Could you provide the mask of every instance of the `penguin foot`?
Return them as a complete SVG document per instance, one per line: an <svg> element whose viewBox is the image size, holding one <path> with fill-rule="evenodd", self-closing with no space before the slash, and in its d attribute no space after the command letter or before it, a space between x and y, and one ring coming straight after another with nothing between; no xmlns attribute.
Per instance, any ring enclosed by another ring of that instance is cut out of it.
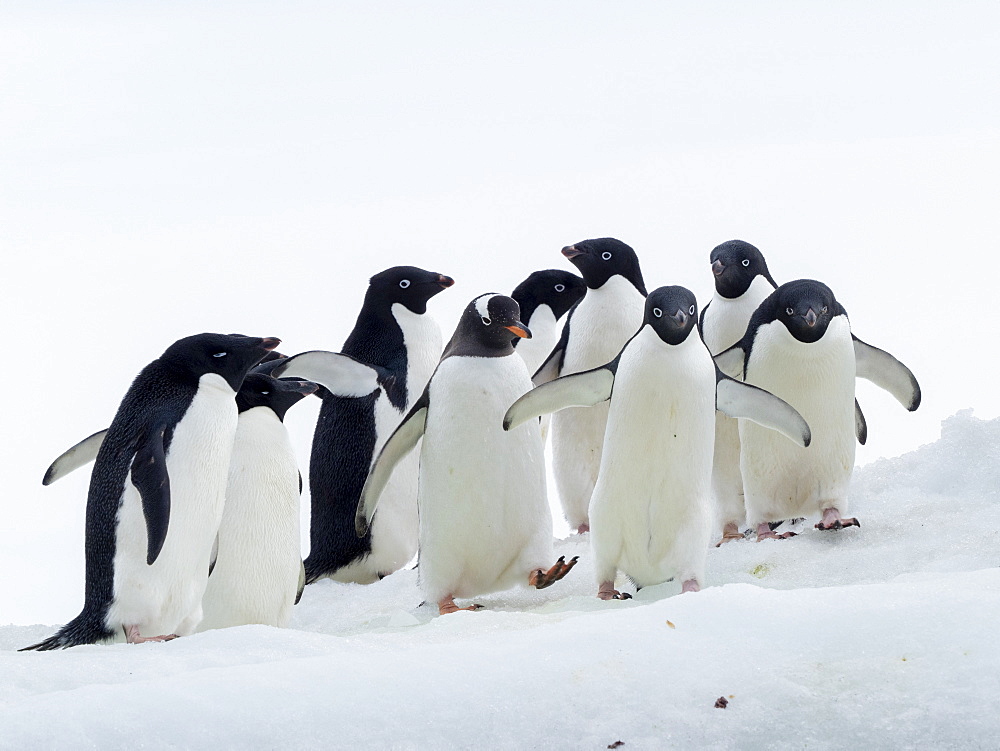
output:
<svg viewBox="0 0 1000 751"><path fill-rule="evenodd" d="M614 583L610 581L606 581L600 585L597 597L603 600L623 600L633 598L630 594L617 591L614 587Z"/></svg>
<svg viewBox="0 0 1000 751"><path fill-rule="evenodd" d="M700 591L700 585L696 579L691 579L683 581L681 593L692 592L696 592Z"/></svg>
<svg viewBox="0 0 1000 751"><path fill-rule="evenodd" d="M729 522L724 527L722 539L714 547L718 547L727 542L734 540L743 539L744 535L740 532L737 523Z"/></svg>
<svg viewBox="0 0 1000 751"><path fill-rule="evenodd" d="M462 610L471 611L483 610L484 606L479 604L475 604L462 608L457 606L452 596L447 596L438 602L439 612L440 615L457 612Z"/></svg>
<svg viewBox="0 0 1000 751"><path fill-rule="evenodd" d="M758 525L757 530L757 543L766 539L787 539L796 536L797 533L793 532L786 532L779 534L772 530L767 522L765 522Z"/></svg>
<svg viewBox="0 0 1000 751"><path fill-rule="evenodd" d="M565 577L576 564L579 556L575 556L567 563L564 556L560 556L556 563L545 573L542 569L538 569L529 574L528 584L538 589L543 589L553 584L557 581Z"/></svg>
<svg viewBox="0 0 1000 751"><path fill-rule="evenodd" d="M840 514L838 509L832 507L824 510L822 520L815 525L816 529L824 531L837 530L847 527L856 526L860 528L860 524L856 518L841 518Z"/></svg>
<svg viewBox="0 0 1000 751"><path fill-rule="evenodd" d="M582 534L590 532L590 527L589 523L583 523L577 526L577 534Z"/></svg>
<svg viewBox="0 0 1000 751"><path fill-rule="evenodd" d="M151 637L141 637L138 625L127 626L129 627L122 626L125 633L127 643L134 644L152 642L163 642L172 640L178 638L177 634L162 635Z"/></svg>

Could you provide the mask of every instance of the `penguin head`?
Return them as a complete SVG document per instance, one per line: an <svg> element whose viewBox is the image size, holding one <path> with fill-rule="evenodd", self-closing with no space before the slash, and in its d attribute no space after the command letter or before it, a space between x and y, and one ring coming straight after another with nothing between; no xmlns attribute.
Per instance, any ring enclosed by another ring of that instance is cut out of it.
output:
<svg viewBox="0 0 1000 751"><path fill-rule="evenodd" d="M230 335L210 333L204 333L180 339L170 346L158 360L180 379L196 383L204 374L215 373L223 377L234 391L238 391L247 372L279 344L281 339L252 337L235 334Z"/></svg>
<svg viewBox="0 0 1000 751"><path fill-rule="evenodd" d="M718 294L725 298L731 299L739 297L747 291L756 276L761 275L771 282L772 286L777 286L769 273L763 254L754 246L742 240L731 240L715 247L710 254L711 267L715 280L715 287Z"/></svg>
<svg viewBox="0 0 1000 751"><path fill-rule="evenodd" d="M369 280L369 289L366 295L366 304L377 301L387 309L398 302L416 314L425 314L428 300L435 295L454 284L454 280L446 276L411 266L397 266L378 273Z"/></svg>
<svg viewBox="0 0 1000 751"><path fill-rule="evenodd" d="M846 313L828 286L815 280L801 279L781 285L773 294L775 318L783 323L793 337L804 343L814 343L823 337L833 317Z"/></svg>
<svg viewBox="0 0 1000 751"><path fill-rule="evenodd" d="M520 305L521 319L530 321L535 309L541 305L548 305L558 321L574 304L582 298L586 290L586 284L580 276L564 270L543 270L533 272L515 288L511 296Z"/></svg>
<svg viewBox="0 0 1000 751"><path fill-rule="evenodd" d="M470 302L462 314L454 335L445 349L444 357L457 355L479 357L497 357L513 354L514 349L511 342L516 338L531 338L531 332L520 319L520 311L517 302L511 298L495 293L488 293L479 296Z"/></svg>
<svg viewBox="0 0 1000 751"><path fill-rule="evenodd" d="M578 268L588 288L598 289L614 276L619 275L630 281L645 297L646 291L636 253L630 246L614 238L602 238L583 241L563 248L561 253Z"/></svg>
<svg viewBox="0 0 1000 751"><path fill-rule="evenodd" d="M246 376L236 396L236 404L240 413L256 407L269 407L281 421L288 409L303 398L317 390L318 384L307 381L288 379L276 379L266 374L253 372Z"/></svg>
<svg viewBox="0 0 1000 751"><path fill-rule="evenodd" d="M664 286L653 291L646 299L643 325L650 325L663 342L672 345L678 345L685 341L697 324L697 302L693 292L681 286Z"/></svg>

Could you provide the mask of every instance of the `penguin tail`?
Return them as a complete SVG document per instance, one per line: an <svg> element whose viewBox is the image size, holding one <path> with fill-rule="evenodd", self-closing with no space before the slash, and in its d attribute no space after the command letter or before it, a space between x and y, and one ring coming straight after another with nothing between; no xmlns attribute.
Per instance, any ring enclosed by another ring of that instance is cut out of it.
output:
<svg viewBox="0 0 1000 751"><path fill-rule="evenodd" d="M17 651L47 651L107 641L113 638L114 632L106 626L102 617L84 612L63 627L54 635L38 643L20 649Z"/></svg>

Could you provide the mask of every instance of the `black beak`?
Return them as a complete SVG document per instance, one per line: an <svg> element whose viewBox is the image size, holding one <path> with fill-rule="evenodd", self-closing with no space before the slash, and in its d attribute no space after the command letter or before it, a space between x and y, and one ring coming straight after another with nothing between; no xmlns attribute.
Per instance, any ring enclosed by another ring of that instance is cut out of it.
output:
<svg viewBox="0 0 1000 751"><path fill-rule="evenodd" d="M809 327L813 327L816 323L818 319L817 315L814 310L810 307L807 311L804 317L806 323Z"/></svg>
<svg viewBox="0 0 1000 751"><path fill-rule="evenodd" d="M688 315L683 309L678 309L670 318L675 321L675 322L679 328L683 328L686 324L688 320Z"/></svg>
<svg viewBox="0 0 1000 751"><path fill-rule="evenodd" d="M718 259L712 263L711 268L713 273L716 277L721 276L724 271L726 267Z"/></svg>
<svg viewBox="0 0 1000 751"><path fill-rule="evenodd" d="M584 254L584 252L571 245L563 248L561 252L566 258L571 260L576 257Z"/></svg>

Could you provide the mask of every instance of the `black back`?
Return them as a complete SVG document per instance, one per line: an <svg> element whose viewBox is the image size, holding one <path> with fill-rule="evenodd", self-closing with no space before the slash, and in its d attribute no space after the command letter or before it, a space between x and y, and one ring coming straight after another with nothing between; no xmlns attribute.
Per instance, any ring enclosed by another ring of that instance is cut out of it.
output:
<svg viewBox="0 0 1000 751"><path fill-rule="evenodd" d="M697 317L697 302L693 292L681 286L664 286L653 291L646 299L643 325L649 325L666 344L675 345L682 343L696 327Z"/></svg>
<svg viewBox="0 0 1000 751"><path fill-rule="evenodd" d="M562 252L579 270L588 288L599 289L613 276L619 275L630 281L643 296L647 294L637 256L634 250L626 244L614 238L600 238L582 241L563 248Z"/></svg>
<svg viewBox="0 0 1000 751"><path fill-rule="evenodd" d="M139 373L124 396L96 457L89 487L86 514L85 579L85 603L82 613L52 637L27 649L46 650L105 640L115 635L107 627L104 620L113 598L114 560L117 538L117 516L126 479L133 468L133 458L162 431L163 454L168 454L176 424L181 420L198 390L199 377L207 373L217 373L238 390L247 371L277 344L278 340L219 334L202 334L179 340ZM166 529L149 529L150 536L165 535ZM168 523L168 517L155 520L156 525ZM151 522L147 512L147 529Z"/></svg>
<svg viewBox="0 0 1000 751"><path fill-rule="evenodd" d="M408 359L402 331L392 314L393 305L399 303L415 314L425 314L428 300L454 283L450 277L410 266L400 266L388 269L372 277L356 322L341 351L379 370L382 388L365 397L345 398L333 396L324 389L317 390L323 400L313 437L309 471L311 502L310 553L305 562L307 579L310 583L355 561L371 551L370 533L361 539L356 536L354 522L358 502L372 459L377 440L375 424L375 403L380 398L387 398L396 410L404 411L408 397L407 371Z"/></svg>
<svg viewBox="0 0 1000 751"><path fill-rule="evenodd" d="M710 259L715 281L715 288L719 295L728 299L733 299L741 296L747 291L756 276L761 275L769 281L772 287L777 287L767 268L766 262L761 251L751 244L741 240L732 240L716 246L711 252Z"/></svg>

